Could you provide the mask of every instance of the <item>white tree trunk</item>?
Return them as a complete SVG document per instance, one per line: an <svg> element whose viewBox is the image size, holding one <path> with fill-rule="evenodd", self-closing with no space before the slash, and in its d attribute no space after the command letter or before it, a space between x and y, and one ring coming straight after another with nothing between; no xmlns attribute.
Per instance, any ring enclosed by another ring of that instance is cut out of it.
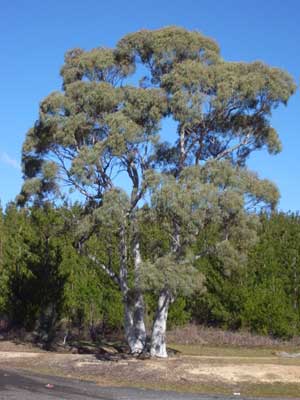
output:
<svg viewBox="0 0 300 400"><path fill-rule="evenodd" d="M146 329L144 321L145 308L143 295L140 287L139 274L142 260L141 258L139 241L138 236L135 232L134 239L134 247L133 251L134 257L135 284L134 305L134 326L136 338L137 340L138 352L142 352L144 350L146 343Z"/></svg>
<svg viewBox="0 0 300 400"><path fill-rule="evenodd" d="M170 301L171 300L170 295L167 290L161 290L158 301L158 305L154 321L151 340L151 347L150 352L151 356L156 357L164 358L168 357L166 346L166 329L168 312Z"/></svg>
<svg viewBox="0 0 300 400"><path fill-rule="evenodd" d="M135 348L136 341L133 326L133 317L132 310L125 296L123 300L124 304L124 321L125 335L126 339L131 351Z"/></svg>
<svg viewBox="0 0 300 400"><path fill-rule="evenodd" d="M154 357L159 357L164 358L168 357L166 346L166 333L168 312L170 303L174 301L174 297L167 288L160 291L158 300L158 304L153 326L152 332L150 354ZM172 252L175 253L179 250L180 246L180 236L179 227L176 221L174 221L174 233L172 247Z"/></svg>
<svg viewBox="0 0 300 400"><path fill-rule="evenodd" d="M124 321L125 333L126 339L130 348L131 353L136 354L142 353L145 347L146 343L146 331L144 321L144 306L143 297L141 293L136 293L134 297L134 301L128 297L128 295L123 298L124 306Z"/></svg>
<svg viewBox="0 0 300 400"><path fill-rule="evenodd" d="M121 238L120 247L121 253L120 278L120 285L123 296L124 310L124 322L125 334L131 353L135 354L140 353L144 350L146 342L146 330L144 322L144 302L142 293L139 288L138 275L141 262L141 258L138 241L135 241L134 248L135 286L132 291L128 286L127 253L127 250L125 234L125 228L121 232Z"/></svg>
<svg viewBox="0 0 300 400"><path fill-rule="evenodd" d="M134 350L136 345L136 341L134 329L134 324L132 306L130 299L129 293L128 280L127 257L127 248L126 237L125 226L123 225L120 232L120 271L119 275L120 287L122 294L123 298L124 310L124 323L125 335L126 339L132 353Z"/></svg>
<svg viewBox="0 0 300 400"><path fill-rule="evenodd" d="M135 351L136 353L140 353L144 350L146 343L146 329L144 321L144 313L145 308L144 305L144 301L142 293L138 290L137 291L135 295L134 308L134 328L136 340Z"/></svg>

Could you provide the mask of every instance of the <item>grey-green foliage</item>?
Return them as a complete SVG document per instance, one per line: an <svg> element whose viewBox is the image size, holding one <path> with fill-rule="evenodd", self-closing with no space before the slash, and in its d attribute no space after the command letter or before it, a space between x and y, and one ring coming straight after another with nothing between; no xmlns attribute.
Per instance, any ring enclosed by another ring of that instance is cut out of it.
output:
<svg viewBox="0 0 300 400"><path fill-rule="evenodd" d="M23 188L23 195L44 194L58 189L57 183L64 183L77 190L88 199L97 202L101 201L103 193L115 185L111 178L123 169L133 176L138 168L146 168L148 147L154 142L161 118L166 112L166 99L163 91L155 88L146 90L129 86L115 87L107 82L93 80L72 82L66 86L64 93L55 92L41 102L39 121L28 133L23 149L24 170L27 178ZM136 157L140 151L140 158Z"/></svg>
<svg viewBox="0 0 300 400"><path fill-rule="evenodd" d="M243 164L248 155L255 149L266 146L270 153L277 153L282 148L276 131L270 124L269 118L272 108L276 107L281 103L286 104L295 87L292 79L283 71L258 62L248 64L244 63L230 63L223 61L207 66L194 61L188 60L177 65L170 74L164 75L162 84L170 95L170 106L175 119L184 133L185 146L189 151L182 155L182 163L187 162L191 153L198 163L211 158L227 158L235 162Z"/></svg>
<svg viewBox="0 0 300 400"><path fill-rule="evenodd" d="M149 74L144 79L163 88L168 96L169 112L178 123L178 130L182 135L182 148L175 146L180 167L189 163L205 161L211 158L228 158L236 162L243 163L252 150L265 146L272 152L280 151L280 144L277 133L270 125L270 117L272 109L281 103L286 104L290 96L296 89L292 78L282 70L270 67L260 62L248 63L239 63L227 62L221 59L217 45L211 40L200 35L196 32L188 32L180 28L170 27L156 31L143 31L128 35L119 42L118 51L143 62L149 70ZM174 154L171 149L163 149L166 157ZM171 157L166 161L177 161Z"/></svg>
<svg viewBox="0 0 300 400"><path fill-rule="evenodd" d="M151 160L155 161L152 145L162 150L157 137L161 119L170 114L178 123L178 130L183 132L183 152L175 162L181 166L214 158L228 158L242 163L252 150L265 146L273 153L280 149L277 132L270 126L269 119L272 109L282 103L286 104L295 87L291 77L281 70L257 62L248 64L227 62L220 58L217 45L211 40L196 32L190 32L174 26L154 31L143 31L123 37L115 50L99 48L88 51L77 49L67 52L62 72L65 89L61 92L54 92L41 102L38 122L28 133L23 148L23 162L26 179L23 190L24 196L51 192L65 184L78 191L89 200L100 201L102 194L113 185L112 178L122 167L133 179L135 174L154 166ZM146 86L132 86L126 83L126 77L138 68L138 62L144 63L154 81ZM169 162L167 154L160 154L164 163ZM174 142L174 151L179 153L179 146Z"/></svg>
<svg viewBox="0 0 300 400"><path fill-rule="evenodd" d="M163 176L157 186L152 188L152 193L150 211L146 210L152 217L152 223L159 223L168 239L168 247L157 251L152 257L152 261L148 260L144 262L141 275L146 282L145 286L161 290L165 286L174 293L179 290L186 294L202 287L202 280L193 265L198 256L191 253L190 249L204 229L210 225L217 225L220 230L220 235L213 245L207 245L198 250L201 255L213 254L222 260L224 267L228 269L236 269L246 262L247 252L256 240L257 217L251 212L251 207L256 207L264 204L273 206L277 202L278 192L275 186L268 181L259 180L255 174L249 172L243 167L233 166L227 161L211 161L202 166L186 167L178 178L168 175ZM177 226L177 233L181 234L175 239L177 248L174 252L174 226ZM246 200L248 210L244 209Z"/></svg>

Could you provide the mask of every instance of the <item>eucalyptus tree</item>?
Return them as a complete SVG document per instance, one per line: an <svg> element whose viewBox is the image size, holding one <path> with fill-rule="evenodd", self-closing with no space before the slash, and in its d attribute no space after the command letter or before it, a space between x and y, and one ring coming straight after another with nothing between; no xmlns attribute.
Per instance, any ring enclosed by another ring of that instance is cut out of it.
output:
<svg viewBox="0 0 300 400"><path fill-rule="evenodd" d="M286 104L295 88L292 78L285 72L259 62L249 63L226 62L221 58L218 46L215 42L199 33L176 27L168 27L152 31L144 30L127 35L118 42L115 49L97 48L90 51L75 49L68 51L61 72L63 79L63 90L54 92L41 102L39 117L33 128L29 130L23 148L23 164L25 180L19 201L34 201L68 196L67 188L75 192L84 205L83 219L78 220L78 247L95 263L106 272L121 290L124 304L126 338L133 353L144 350L146 339L143 292L147 282L158 292L158 308L153 326L151 354L166 357L165 332L168 306L178 291L184 288L188 291L198 287L201 280L197 275L187 251L188 246L203 225L216 218L224 225L224 240L219 245L228 261L234 258L227 242L234 237L238 242L247 241L247 232L251 231L247 207L265 205L272 206L276 203L277 191L269 182L261 181L245 169L246 159L252 151L265 146L271 154L280 151L280 143L277 133L270 125L271 110L282 103ZM139 226L146 212L153 221L162 221L169 239L169 248L162 253L158 246L156 255L144 261L141 256ZM114 262L108 257L100 257L92 243L102 225L109 226L119 240L119 262ZM159 136L163 121L175 120L176 128L169 135L169 143L162 141Z"/></svg>

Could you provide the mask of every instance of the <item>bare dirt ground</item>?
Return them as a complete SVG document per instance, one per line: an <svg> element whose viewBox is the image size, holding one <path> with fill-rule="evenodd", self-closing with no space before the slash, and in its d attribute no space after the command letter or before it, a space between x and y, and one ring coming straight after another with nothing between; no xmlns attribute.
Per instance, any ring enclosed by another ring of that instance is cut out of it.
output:
<svg viewBox="0 0 300 400"><path fill-rule="evenodd" d="M107 347L107 353L95 354L66 354L41 351L26 345L20 345L9 342L0 342L0 369L9 368L28 371L92 381L102 386L123 386L166 389L203 393L216 393L231 394L242 391L246 394L255 395L299 396L300 392L300 358L287 358L275 352L247 352L228 355L210 355L207 350L203 349L203 355L189 355L177 354L166 360L146 359L138 359L123 355L117 356L113 350ZM227 350L224 354L231 353Z"/></svg>

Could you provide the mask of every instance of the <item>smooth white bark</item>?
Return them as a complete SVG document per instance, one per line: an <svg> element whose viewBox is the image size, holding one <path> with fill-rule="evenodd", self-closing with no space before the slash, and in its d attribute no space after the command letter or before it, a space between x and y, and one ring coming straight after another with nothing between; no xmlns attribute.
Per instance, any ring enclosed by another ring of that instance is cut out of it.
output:
<svg viewBox="0 0 300 400"><path fill-rule="evenodd" d="M158 305L154 321L152 333L150 354L154 357L164 358L168 357L166 346L166 332L168 311L171 298L167 290L161 290L158 301Z"/></svg>
<svg viewBox="0 0 300 400"><path fill-rule="evenodd" d="M146 342L146 331L144 321L144 306L143 297L140 293L136 293L134 301L130 300L127 295L123 300L124 302L124 319L125 333L126 339L130 348L131 353L140 353L144 350Z"/></svg>
<svg viewBox="0 0 300 400"><path fill-rule="evenodd" d="M166 333L168 312L170 303L174 301L174 298L170 291L166 287L160 291L157 309L153 325L151 341L151 345L150 352L151 356L156 357L164 358L168 357L166 345ZM176 221L174 221L174 228L172 246L172 251L175 255L179 251L180 247L180 232L179 227Z"/></svg>
<svg viewBox="0 0 300 400"><path fill-rule="evenodd" d="M126 339L132 353L134 353L138 351L138 346L135 334L134 328L133 315L132 308L126 299L124 299L124 323L125 333Z"/></svg>
<svg viewBox="0 0 300 400"><path fill-rule="evenodd" d="M140 250L140 246L137 234L135 234L134 241L134 247L133 251L134 257L135 286L134 307L134 326L138 349L140 352L144 350L146 343L146 329L144 319L145 309L144 300L142 292L140 288L139 276L141 264L142 260Z"/></svg>
<svg viewBox="0 0 300 400"><path fill-rule="evenodd" d="M131 353L140 353L144 350L146 342L146 330L144 320L144 302L141 290L139 289L138 274L141 263L141 258L138 240L135 240L133 252L134 250L135 286L133 290L128 287L127 253L127 247L126 243L125 230L121 231L120 251L121 255L120 276L119 278L121 290L123 295L124 311L124 320L125 334Z"/></svg>

